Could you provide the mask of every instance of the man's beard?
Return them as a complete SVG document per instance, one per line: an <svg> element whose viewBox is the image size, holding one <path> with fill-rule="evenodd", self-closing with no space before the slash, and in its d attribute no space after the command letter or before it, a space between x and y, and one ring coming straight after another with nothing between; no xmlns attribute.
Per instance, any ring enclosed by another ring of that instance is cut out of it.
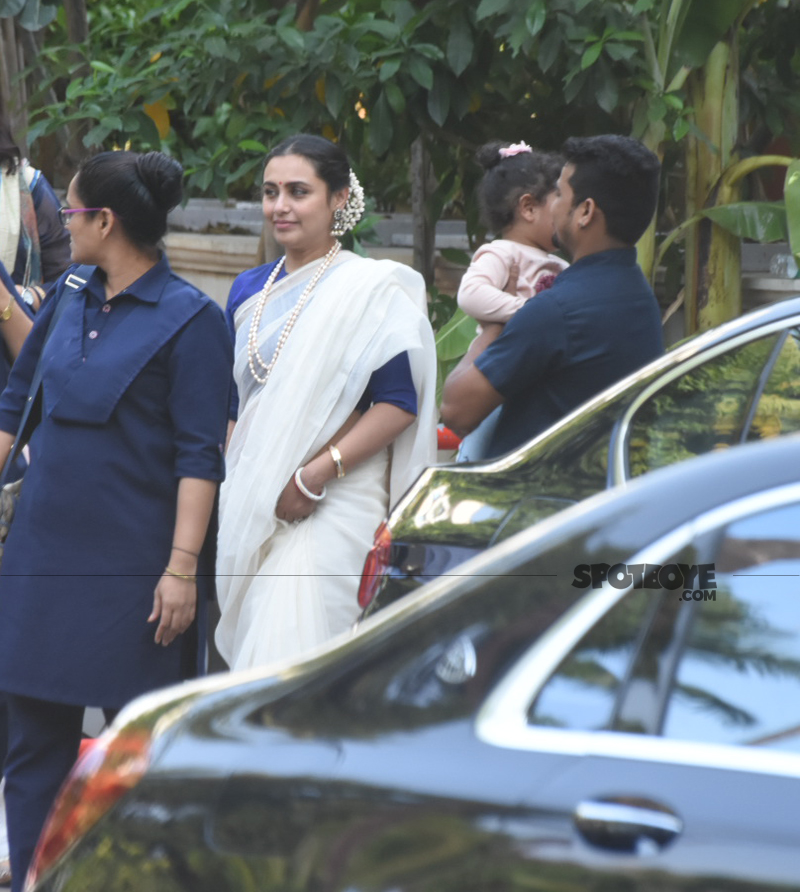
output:
<svg viewBox="0 0 800 892"><path fill-rule="evenodd" d="M556 250L560 251L564 254L571 259L572 256L570 251L566 245L562 241L559 237L557 232L555 230L552 234L552 242Z"/></svg>

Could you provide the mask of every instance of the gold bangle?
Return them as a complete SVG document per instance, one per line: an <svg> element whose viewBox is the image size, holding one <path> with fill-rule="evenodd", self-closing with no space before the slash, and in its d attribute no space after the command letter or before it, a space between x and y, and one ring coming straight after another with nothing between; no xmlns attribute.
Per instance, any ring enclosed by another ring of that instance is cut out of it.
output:
<svg viewBox="0 0 800 892"><path fill-rule="evenodd" d="M196 582L197 578L196 575L190 575L178 573L167 566L164 572L168 575L188 581Z"/></svg>
<svg viewBox="0 0 800 892"><path fill-rule="evenodd" d="M12 314L12 310L15 300L13 293L7 306L0 314L0 322L6 322L11 318Z"/></svg>
<svg viewBox="0 0 800 892"><path fill-rule="evenodd" d="M328 448L335 465L337 478L343 478L346 472L344 468L341 454L337 446L331 444Z"/></svg>

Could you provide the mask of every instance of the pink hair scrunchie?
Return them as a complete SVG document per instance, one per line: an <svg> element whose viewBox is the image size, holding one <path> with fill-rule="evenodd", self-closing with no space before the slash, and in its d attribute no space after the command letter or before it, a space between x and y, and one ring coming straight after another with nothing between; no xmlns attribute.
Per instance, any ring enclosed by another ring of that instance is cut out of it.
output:
<svg viewBox="0 0 800 892"><path fill-rule="evenodd" d="M499 149L499 154L501 158L508 158L523 153L532 153L532 148L523 141L521 141L506 147Z"/></svg>

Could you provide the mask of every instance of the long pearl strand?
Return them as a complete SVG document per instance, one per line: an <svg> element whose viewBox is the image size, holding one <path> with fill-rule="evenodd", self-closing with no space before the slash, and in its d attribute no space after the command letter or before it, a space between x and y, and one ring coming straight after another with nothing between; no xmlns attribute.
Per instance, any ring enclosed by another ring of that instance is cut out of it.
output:
<svg viewBox="0 0 800 892"><path fill-rule="evenodd" d="M258 349L258 336L262 314L271 288L284 264L285 256L279 260L264 285L258 297L251 321L248 339L248 358L250 371L255 380L262 385L266 383L285 344L308 298L321 277L330 266L341 248L340 242L335 241L299 298L282 330L270 361L266 364ZM257 369L257 364L263 371L263 378Z"/></svg>

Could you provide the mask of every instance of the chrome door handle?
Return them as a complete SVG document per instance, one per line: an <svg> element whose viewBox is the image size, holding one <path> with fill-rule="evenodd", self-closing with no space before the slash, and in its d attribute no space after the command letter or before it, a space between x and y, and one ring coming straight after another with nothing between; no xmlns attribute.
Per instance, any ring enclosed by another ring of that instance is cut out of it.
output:
<svg viewBox="0 0 800 892"><path fill-rule="evenodd" d="M573 818L576 828L583 838L592 845L605 849L642 855L655 854L667 845L683 831L683 820L660 804L647 800L626 797L618 799L591 800L582 802L576 807Z"/></svg>

